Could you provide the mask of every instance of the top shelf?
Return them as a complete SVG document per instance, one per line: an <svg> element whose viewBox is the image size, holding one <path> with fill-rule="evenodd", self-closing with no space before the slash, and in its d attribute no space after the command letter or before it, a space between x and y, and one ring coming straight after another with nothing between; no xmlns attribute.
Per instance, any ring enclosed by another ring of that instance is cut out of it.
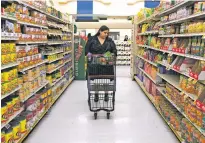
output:
<svg viewBox="0 0 205 143"><path fill-rule="evenodd" d="M69 21L65 21L59 18L47 13L46 11L43 11L39 9L24 2L20 0L14 0L20 4L24 4L23 5L37 11L42 13L46 15L47 17L48 18L61 23L68 24L69 24Z"/></svg>
<svg viewBox="0 0 205 143"><path fill-rule="evenodd" d="M176 11L178 9L182 7L184 7L190 5L194 3L194 1L187 1L189 0L182 2L177 4L170 8L156 15L157 17L161 17L169 14Z"/></svg>
<svg viewBox="0 0 205 143"><path fill-rule="evenodd" d="M179 8L188 6L194 3L195 1L186 0L186 1L179 3L168 9L163 11L156 14L154 14L147 18L145 18L139 22L135 24L137 24L137 25L145 23L151 20L159 20L160 17L161 19L161 17L172 13L179 9ZM201 14L196 14L186 17L185 17L181 19L171 21L160 24L159 26L167 25L169 24L178 23L188 20L192 18L199 18L204 16L204 13L199 13Z"/></svg>

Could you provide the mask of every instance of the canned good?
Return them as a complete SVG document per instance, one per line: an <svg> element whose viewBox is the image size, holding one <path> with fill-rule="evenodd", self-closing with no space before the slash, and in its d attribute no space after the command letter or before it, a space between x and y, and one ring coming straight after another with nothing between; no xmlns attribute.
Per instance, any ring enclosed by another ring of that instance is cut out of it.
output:
<svg viewBox="0 0 205 143"><path fill-rule="evenodd" d="M13 137L14 141L19 140L21 138L20 125L19 121L16 120L16 121L11 122L11 125L13 129Z"/></svg>
<svg viewBox="0 0 205 143"><path fill-rule="evenodd" d="M1 123L4 123L8 121L8 109L7 111L8 107L7 109L7 104L3 102L2 101L1 108Z"/></svg>

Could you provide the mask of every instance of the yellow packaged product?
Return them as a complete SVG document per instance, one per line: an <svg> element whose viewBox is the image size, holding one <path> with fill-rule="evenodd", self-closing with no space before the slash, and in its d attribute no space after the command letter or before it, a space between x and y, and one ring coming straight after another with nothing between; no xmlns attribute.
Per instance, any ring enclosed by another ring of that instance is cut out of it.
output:
<svg viewBox="0 0 205 143"><path fill-rule="evenodd" d="M7 47L6 49L6 44L5 43L1 43L1 53L2 55L6 55L8 52Z"/></svg>
<svg viewBox="0 0 205 143"><path fill-rule="evenodd" d="M203 32L205 32L205 21L203 24Z"/></svg>
<svg viewBox="0 0 205 143"><path fill-rule="evenodd" d="M16 50L15 43L10 43L9 48L10 46L10 53L16 53Z"/></svg>
<svg viewBox="0 0 205 143"><path fill-rule="evenodd" d="M11 98L7 98L7 100L5 101L7 105L8 117L11 117L13 114L14 113L13 108L13 103Z"/></svg>
<svg viewBox="0 0 205 143"><path fill-rule="evenodd" d="M3 102L2 101L1 108L1 122L2 124L7 122L8 120L8 115L7 104Z"/></svg>
<svg viewBox="0 0 205 143"><path fill-rule="evenodd" d="M18 95L14 95L12 99L13 104L13 108L14 112L19 111L21 107L20 104L20 99Z"/></svg>
<svg viewBox="0 0 205 143"><path fill-rule="evenodd" d="M5 45L6 49L6 53L4 54L8 54L11 53L10 48L10 43L6 43Z"/></svg>
<svg viewBox="0 0 205 143"><path fill-rule="evenodd" d="M18 78L18 71L16 67L13 72L14 72L14 78Z"/></svg>
<svg viewBox="0 0 205 143"><path fill-rule="evenodd" d="M52 91L50 87L47 92L48 95L51 95Z"/></svg>
<svg viewBox="0 0 205 143"><path fill-rule="evenodd" d="M7 55L1 55L1 64L4 65L8 64Z"/></svg>
<svg viewBox="0 0 205 143"><path fill-rule="evenodd" d="M5 82L4 73L5 72L1 72L1 83L4 83Z"/></svg>
<svg viewBox="0 0 205 143"><path fill-rule="evenodd" d="M5 131L3 130L1 130L1 143L6 143L5 136Z"/></svg>
<svg viewBox="0 0 205 143"><path fill-rule="evenodd" d="M12 127L7 128L9 129L5 129L5 137L6 143L13 143L14 142L13 135L13 131Z"/></svg>
<svg viewBox="0 0 205 143"><path fill-rule="evenodd" d="M7 83L3 83L2 85L1 83L1 96L6 94L8 92L7 87L8 84Z"/></svg>
<svg viewBox="0 0 205 143"><path fill-rule="evenodd" d="M10 62L13 63L17 61L17 54L15 53L10 54L11 58L10 57Z"/></svg>
<svg viewBox="0 0 205 143"><path fill-rule="evenodd" d="M7 54L6 58L7 58L8 63L9 63L13 62L11 60L11 55L13 54Z"/></svg>
<svg viewBox="0 0 205 143"><path fill-rule="evenodd" d="M17 118L17 121L21 122L20 123L20 133L22 133L22 134L26 132L27 131L26 124L27 124L26 119L24 116L21 116Z"/></svg>
<svg viewBox="0 0 205 143"><path fill-rule="evenodd" d="M11 122L11 125L13 129L13 137L14 141L16 141L20 139L21 137L20 129L20 125L19 121L14 120L16 121Z"/></svg>

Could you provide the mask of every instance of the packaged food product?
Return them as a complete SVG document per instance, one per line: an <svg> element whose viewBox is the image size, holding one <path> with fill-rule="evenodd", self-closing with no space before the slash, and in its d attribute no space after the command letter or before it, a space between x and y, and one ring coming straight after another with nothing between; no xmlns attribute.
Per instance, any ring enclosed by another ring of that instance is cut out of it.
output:
<svg viewBox="0 0 205 143"><path fill-rule="evenodd" d="M1 109L1 116L2 114L1 118L1 122L2 124L8 121L8 115L7 104L4 102L2 102Z"/></svg>
<svg viewBox="0 0 205 143"><path fill-rule="evenodd" d="M11 55L10 53L10 62L13 63L17 61L17 54L16 53L12 53Z"/></svg>
<svg viewBox="0 0 205 143"><path fill-rule="evenodd" d="M15 120L10 123L13 129L13 135L14 141L16 141L20 139L21 138L20 127L20 122L16 120Z"/></svg>
<svg viewBox="0 0 205 143"><path fill-rule="evenodd" d="M13 104L13 108L14 112L19 111L21 107L20 104L20 99L18 95L13 95L12 98L13 96L12 100Z"/></svg>
<svg viewBox="0 0 205 143"><path fill-rule="evenodd" d="M8 53L8 50L6 46L6 43L1 43L1 54L3 55Z"/></svg>
<svg viewBox="0 0 205 143"><path fill-rule="evenodd" d="M1 143L6 143L5 135L5 131L3 130L1 130Z"/></svg>
<svg viewBox="0 0 205 143"><path fill-rule="evenodd" d="M1 55L1 64L4 65L8 64L9 63L7 57L7 55Z"/></svg>
<svg viewBox="0 0 205 143"><path fill-rule="evenodd" d="M27 130L27 125L26 127L27 122L25 116L19 116L21 117L17 117L16 120L19 121L20 125L20 133L22 134L26 132Z"/></svg>
<svg viewBox="0 0 205 143"><path fill-rule="evenodd" d="M5 102L7 105L8 117L11 117L13 114L14 113L13 108L12 99L9 97L5 99Z"/></svg>
<svg viewBox="0 0 205 143"><path fill-rule="evenodd" d="M5 137L6 143L13 143L14 142L13 135L13 131L12 127L7 128L9 129L5 128L4 129L5 133Z"/></svg>

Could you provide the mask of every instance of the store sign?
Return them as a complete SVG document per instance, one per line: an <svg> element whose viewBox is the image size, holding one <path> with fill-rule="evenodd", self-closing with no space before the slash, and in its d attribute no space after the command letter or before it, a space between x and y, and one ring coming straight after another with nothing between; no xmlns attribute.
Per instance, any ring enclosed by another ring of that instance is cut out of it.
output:
<svg viewBox="0 0 205 143"><path fill-rule="evenodd" d="M84 1L78 0L77 3L77 14L93 14L93 1ZM83 16L77 16L77 19L84 20L91 20L94 18L91 16L87 16L81 17Z"/></svg>
<svg viewBox="0 0 205 143"><path fill-rule="evenodd" d="M160 0L145 0L144 4L145 2L145 7L148 8L155 8L159 6L160 2Z"/></svg>

